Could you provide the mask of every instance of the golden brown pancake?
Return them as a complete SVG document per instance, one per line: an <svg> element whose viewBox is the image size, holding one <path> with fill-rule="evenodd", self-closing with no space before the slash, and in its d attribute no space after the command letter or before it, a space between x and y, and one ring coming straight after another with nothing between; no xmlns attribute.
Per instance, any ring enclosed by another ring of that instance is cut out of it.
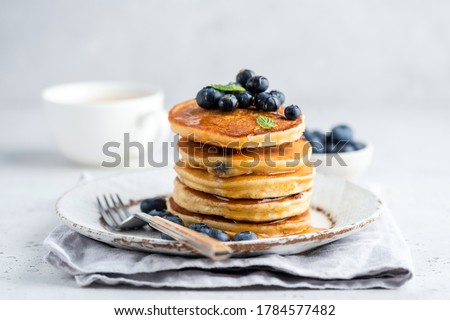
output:
<svg viewBox="0 0 450 320"><path fill-rule="evenodd" d="M278 145L299 140L302 136L305 127L303 115L296 120L289 120L284 117L282 107L277 113L263 112L252 109L237 109L231 112L225 112L218 110L207 110L198 106L195 100L189 100L173 107L169 113L169 121L174 132L191 140L208 144L213 145L236 149L247 148L252 148L260 146ZM257 124L256 118L261 115L275 120L277 127L270 129L264 129Z"/></svg>
<svg viewBox="0 0 450 320"><path fill-rule="evenodd" d="M290 196L275 198L270 198L261 200L257 199L232 199L216 196L191 189L176 179L174 185L174 190L172 196L175 202L182 207L192 212L200 212L204 214L219 216L229 219L243 221L249 221L258 222L278 220L297 215L301 212L308 210L310 201L311 190Z"/></svg>
<svg viewBox="0 0 450 320"><path fill-rule="evenodd" d="M213 228L216 228L224 231L232 235L239 232L248 231L252 231L262 238L269 237L279 237L304 233L309 229L311 220L309 210L292 217L270 222L261 222L257 223L253 222L238 221L211 215L206 215L199 213L195 213L185 209L176 203L174 199L171 196L168 201L168 210L172 213L180 217L186 225L197 223L204 223Z"/></svg>
<svg viewBox="0 0 450 320"><path fill-rule="evenodd" d="M265 175L293 172L297 170L307 162L311 153L311 148L308 141L301 139L296 141L283 144L279 146L244 149L239 150L222 148L192 141L182 136L178 142L178 147L182 158L189 167L196 168L200 168L220 177L229 177L248 174Z"/></svg>
<svg viewBox="0 0 450 320"><path fill-rule="evenodd" d="M179 161L174 168L182 182L190 188L207 193L235 199L260 199L282 197L306 191L312 188L313 182L313 177L315 173L314 167L307 166L303 166L297 171L290 173L280 174L268 176L254 175L245 175L227 178L222 178L209 174L206 170L190 168L186 166L184 162Z"/></svg>

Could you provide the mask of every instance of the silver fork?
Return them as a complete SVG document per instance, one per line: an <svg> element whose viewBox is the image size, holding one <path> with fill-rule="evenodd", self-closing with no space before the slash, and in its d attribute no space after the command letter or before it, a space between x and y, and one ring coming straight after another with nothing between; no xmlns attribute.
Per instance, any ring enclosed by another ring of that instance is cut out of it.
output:
<svg viewBox="0 0 450 320"><path fill-rule="evenodd" d="M214 260L223 260L229 258L233 252L231 248L225 244L215 239L157 216L153 216L140 212L131 214L118 194L116 194L116 199L110 194L111 204L106 195L103 195L104 205L99 197L97 197L97 203L100 214L107 225L113 229L119 231L140 228L147 224L156 229L164 233L190 248L194 251Z"/></svg>

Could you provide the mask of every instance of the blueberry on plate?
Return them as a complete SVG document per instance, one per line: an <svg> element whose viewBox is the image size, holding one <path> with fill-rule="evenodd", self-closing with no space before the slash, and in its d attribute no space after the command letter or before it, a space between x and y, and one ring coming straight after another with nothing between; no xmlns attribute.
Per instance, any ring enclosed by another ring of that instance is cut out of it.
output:
<svg viewBox="0 0 450 320"><path fill-rule="evenodd" d="M232 239L234 241L240 241L253 240L258 239L258 237L254 232L248 231L243 231L245 232L240 232L234 235Z"/></svg>
<svg viewBox="0 0 450 320"><path fill-rule="evenodd" d="M269 92L271 93L269 94L276 96L280 101L281 105L284 104L285 100L285 95L281 92L277 90L273 90Z"/></svg>
<svg viewBox="0 0 450 320"><path fill-rule="evenodd" d="M249 91L245 91L237 94L236 93L236 97L238 101L238 108L247 108L253 105L254 103L254 98Z"/></svg>
<svg viewBox="0 0 450 320"><path fill-rule="evenodd" d="M245 86L246 82L252 77L256 74L252 71L248 69L243 69L241 70L240 70L236 77L236 83L237 81L240 85Z"/></svg>
<svg viewBox="0 0 450 320"><path fill-rule="evenodd" d="M331 132L332 134L332 139L336 142L343 140L346 141L351 141L353 138L353 132L351 128L349 126L345 125L340 125L333 127Z"/></svg>
<svg viewBox="0 0 450 320"><path fill-rule="evenodd" d="M182 219L175 215L168 213L164 216L162 216L162 218L182 226L184 226ZM161 238L161 239L170 240L176 240L171 237L161 232L160 234Z"/></svg>
<svg viewBox="0 0 450 320"><path fill-rule="evenodd" d="M167 220L182 226L184 226L184 223L182 219L178 216L172 214L168 214L162 217L163 218Z"/></svg>
<svg viewBox="0 0 450 320"><path fill-rule="evenodd" d="M193 224L189 225L189 228L193 230L206 235L211 236L212 230L212 228L206 224L202 223L195 223L197 224Z"/></svg>
<svg viewBox="0 0 450 320"><path fill-rule="evenodd" d="M352 144L355 151L361 150L362 149L366 147L367 146L363 143L354 141L350 143Z"/></svg>
<svg viewBox="0 0 450 320"><path fill-rule="evenodd" d="M249 78L244 87L249 91L252 93L258 93L263 92L267 90L269 86L269 82L268 79L262 76L254 76L250 78Z"/></svg>
<svg viewBox="0 0 450 320"><path fill-rule="evenodd" d="M225 112L229 112L235 110L238 106L238 102L237 97L231 94L226 94L221 98L219 100L218 105L220 110Z"/></svg>
<svg viewBox="0 0 450 320"><path fill-rule="evenodd" d="M298 119L301 115L302 113L300 109L297 105L291 105L287 107L286 107L284 111L284 113L285 117L289 120L294 120Z"/></svg>
<svg viewBox="0 0 450 320"><path fill-rule="evenodd" d="M198 92L196 98L197 104L201 107L205 109L217 109L219 100L224 94L222 92L211 87L205 87Z"/></svg>
<svg viewBox="0 0 450 320"><path fill-rule="evenodd" d="M170 213L166 210L164 209L160 210L154 209L147 213L152 216L164 217L168 215L170 215Z"/></svg>
<svg viewBox="0 0 450 320"><path fill-rule="evenodd" d="M164 233L160 232L160 235L161 239L168 240L175 240L175 239L169 236Z"/></svg>
<svg viewBox="0 0 450 320"><path fill-rule="evenodd" d="M166 200L165 197L154 197L156 198L151 198L145 199L141 202L140 206L140 210L145 213L148 213L153 210L163 210L167 208L166 204Z"/></svg>
<svg viewBox="0 0 450 320"><path fill-rule="evenodd" d="M228 234L222 230L216 229L212 229L211 233L211 237L212 237L220 241L227 242L225 241L230 241L230 238Z"/></svg>
<svg viewBox="0 0 450 320"><path fill-rule="evenodd" d="M255 97L255 105L258 110L264 110L264 105L266 100L270 97L271 97L270 93L266 92L260 92L262 93L258 93Z"/></svg>

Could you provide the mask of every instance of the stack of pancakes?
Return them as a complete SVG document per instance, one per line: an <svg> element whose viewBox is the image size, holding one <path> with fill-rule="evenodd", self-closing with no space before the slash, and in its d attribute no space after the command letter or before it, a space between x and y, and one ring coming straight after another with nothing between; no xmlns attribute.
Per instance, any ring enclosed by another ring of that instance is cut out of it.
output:
<svg viewBox="0 0 450 320"><path fill-rule="evenodd" d="M217 110L206 110L199 107L194 99L174 106L168 115L173 131L181 135L178 143L181 159L174 167L178 175L175 181L174 191L168 202L169 211L179 216L187 226L194 223L205 223L214 228L223 230L231 235L244 231L252 231L260 237L276 237L304 233L310 226L310 218L309 207L315 170L308 162L311 150L309 143L301 138L305 129L303 116L296 120L288 120L284 117L282 107L277 113L261 112L250 109L240 109L227 113ZM255 120L259 115L274 119L277 127L269 129L262 128Z"/></svg>

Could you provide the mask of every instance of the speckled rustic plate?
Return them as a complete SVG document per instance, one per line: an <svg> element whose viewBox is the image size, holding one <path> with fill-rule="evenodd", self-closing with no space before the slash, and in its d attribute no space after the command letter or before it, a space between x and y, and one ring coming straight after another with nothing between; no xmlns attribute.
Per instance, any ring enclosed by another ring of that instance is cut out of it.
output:
<svg viewBox="0 0 450 320"><path fill-rule="evenodd" d="M159 232L144 229L133 231L116 232L105 226L97 211L95 197L102 194L117 193L124 199L128 199L131 210L138 210L137 205L142 199L170 193L175 175L172 169L155 170L134 172L88 182L78 186L64 194L57 203L56 210L62 222L74 230L88 237L117 247L142 251L189 255L194 255L191 251L177 242L160 239ZM243 256L257 255L266 253L291 254L303 252L345 237L360 230L378 218L382 211L382 203L374 194L354 184L336 177L326 176L318 174L315 179L315 184L312 202L312 225L316 227L326 227L323 231L300 235L239 242L229 242L236 255Z"/></svg>

